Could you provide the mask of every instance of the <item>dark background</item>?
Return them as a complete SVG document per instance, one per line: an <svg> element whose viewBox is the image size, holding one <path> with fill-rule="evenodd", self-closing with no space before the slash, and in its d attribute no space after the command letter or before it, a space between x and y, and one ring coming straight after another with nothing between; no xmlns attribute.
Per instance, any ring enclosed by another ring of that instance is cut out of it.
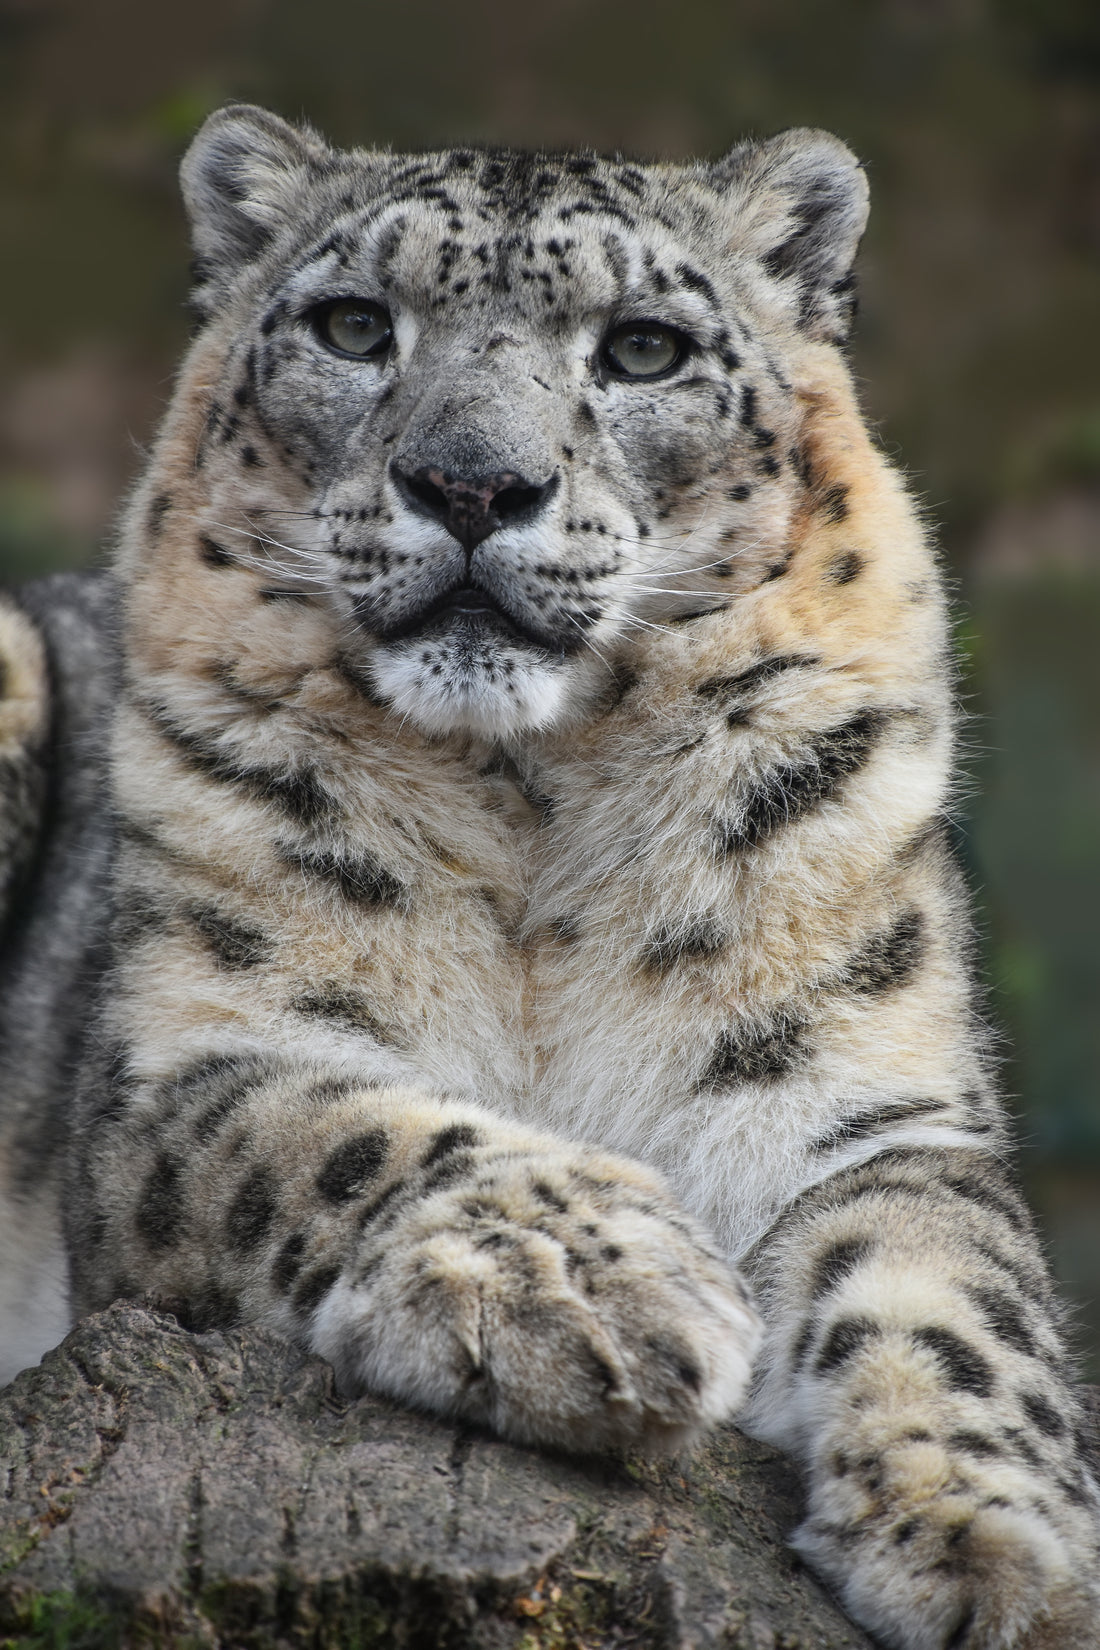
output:
<svg viewBox="0 0 1100 1650"><path fill-rule="evenodd" d="M957 809L980 908L996 1018L1006 1032L1005 1084L1019 1117L1026 1179L1051 1237L1055 1264L1081 1308L1081 1344L1093 1379L1100 1377L1100 138L1100 5L1090 0L566 0L186 0L0 0L0 583L99 555L116 506L169 395L173 365L185 338L186 250L173 173L189 134L210 107L241 96L311 119L337 141L398 147L477 139L525 146L579 144L675 158L720 151L741 136L804 123L838 131L867 162L875 207L862 261L862 306L854 353L868 415L925 500L956 581L969 756Z"/></svg>

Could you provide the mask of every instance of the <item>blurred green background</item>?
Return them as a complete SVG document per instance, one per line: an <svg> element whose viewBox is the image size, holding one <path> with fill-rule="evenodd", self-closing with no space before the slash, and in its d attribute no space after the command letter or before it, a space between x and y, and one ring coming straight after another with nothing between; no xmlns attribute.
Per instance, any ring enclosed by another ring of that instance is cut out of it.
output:
<svg viewBox="0 0 1100 1650"><path fill-rule="evenodd" d="M166 399L185 330L186 250L173 173L189 133L211 106L241 96L314 121L336 140L399 147L478 139L526 146L578 144L672 157L718 152L742 135L806 123L836 130L867 160L875 207L862 261L862 308L854 352L868 414L926 502L958 585L960 663L971 722L959 821L980 908L996 1018L1006 1032L1005 1085L1019 1114L1026 1180L1049 1231L1056 1266L1080 1308L1081 1348L1092 1379L1100 1378L1100 17L1097 0L538 0L187 0L0 0L0 583L94 559Z"/></svg>

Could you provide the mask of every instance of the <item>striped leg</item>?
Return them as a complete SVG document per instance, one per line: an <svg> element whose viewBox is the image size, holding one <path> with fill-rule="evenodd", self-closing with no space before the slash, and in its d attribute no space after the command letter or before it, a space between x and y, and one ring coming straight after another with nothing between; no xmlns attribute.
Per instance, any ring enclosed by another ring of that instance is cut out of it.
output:
<svg viewBox="0 0 1100 1650"><path fill-rule="evenodd" d="M758 1247L752 1265L768 1327L750 1408L748 1427L790 1450L805 1466L809 1498L807 1516L793 1541L806 1560L835 1587L852 1614L896 1650L1085 1650L1100 1643L1100 1495L1084 1464L1079 1408L1062 1343L1060 1318L1028 1214L995 1159L964 1149L900 1148L837 1175L802 1198Z"/></svg>
<svg viewBox="0 0 1100 1650"><path fill-rule="evenodd" d="M674 1448L736 1408L745 1388L759 1329L743 1287L699 1229L677 1209L658 1176L639 1165L533 1134L472 1106L438 1103L410 1090L369 1086L276 1058L248 1054L200 1060L160 1090L116 1084L106 1109L84 1123L72 1203L81 1210L70 1233L79 1305L84 1310L142 1285L177 1301L198 1325L258 1320L331 1359L346 1390L370 1389L440 1413L481 1422L512 1438L582 1449L617 1445Z"/></svg>

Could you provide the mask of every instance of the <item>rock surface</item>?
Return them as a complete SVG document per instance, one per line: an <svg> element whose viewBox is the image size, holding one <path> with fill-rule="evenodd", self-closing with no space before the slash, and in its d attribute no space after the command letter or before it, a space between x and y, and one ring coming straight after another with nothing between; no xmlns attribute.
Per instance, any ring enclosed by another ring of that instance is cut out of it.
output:
<svg viewBox="0 0 1100 1650"><path fill-rule="evenodd" d="M784 1536L799 1516L797 1475L783 1457L727 1428L682 1466L565 1460L511 1447L368 1398L346 1405L335 1396L327 1366L260 1332L190 1334L168 1315L122 1304L81 1324L58 1349L0 1394L0 1644L59 1650L126 1650L130 1645L307 1647L311 1650L673 1650L870 1650L870 1644L785 1548Z"/></svg>

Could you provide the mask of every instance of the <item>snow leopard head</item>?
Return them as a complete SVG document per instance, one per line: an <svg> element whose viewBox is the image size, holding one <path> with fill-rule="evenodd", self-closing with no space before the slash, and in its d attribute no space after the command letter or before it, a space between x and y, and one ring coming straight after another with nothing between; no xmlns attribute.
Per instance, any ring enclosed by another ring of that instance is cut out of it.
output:
<svg viewBox="0 0 1100 1650"><path fill-rule="evenodd" d="M250 106L230 106L209 118L183 162L183 189L193 224L200 322L222 348L198 463L207 467L221 513L234 510L268 555L324 602L372 693L432 734L462 729L499 738L563 723L598 698L639 632L725 605L768 574L805 475L800 472L792 363L806 340L842 342L852 310L852 264L866 215L866 179L847 147L826 133L803 130L740 145L715 164L647 165L593 155L456 150L408 156L332 149L317 135Z"/></svg>

